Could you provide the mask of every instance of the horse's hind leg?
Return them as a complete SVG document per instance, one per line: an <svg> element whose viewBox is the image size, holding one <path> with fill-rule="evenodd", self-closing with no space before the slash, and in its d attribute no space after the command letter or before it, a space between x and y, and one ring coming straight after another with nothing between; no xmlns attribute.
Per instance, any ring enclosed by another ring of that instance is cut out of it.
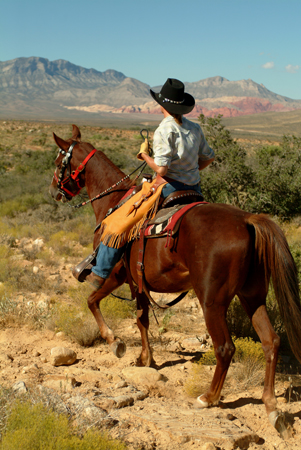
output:
<svg viewBox="0 0 301 450"><path fill-rule="evenodd" d="M265 305L261 305L255 312L252 317L252 323L261 341L266 361L266 368L263 394L262 399L265 405L267 413L271 422L273 425L277 417L276 406L277 403L274 390L275 380L275 375L278 356L278 352L280 344L280 339L273 329L268 316Z"/></svg>
<svg viewBox="0 0 301 450"><path fill-rule="evenodd" d="M239 297L243 306L251 319L254 328L260 339L265 356L266 364L264 387L262 398L264 404L271 424L279 431L282 437L287 437L288 433L287 426L284 421L283 415L277 409L277 401L275 395L275 375L280 343L280 339L274 330L267 314L265 303L265 299L259 303L258 298L259 296L251 302L249 297L239 294Z"/></svg>
<svg viewBox="0 0 301 450"><path fill-rule="evenodd" d="M124 342L119 338L115 338L113 331L109 328L104 319L99 308L100 301L124 283L126 279L126 272L121 262L117 264L110 276L105 282L101 289L92 292L89 296L87 302L89 308L94 316L100 331L102 338L105 339L108 344L115 355L120 358L125 354L126 350L126 346Z"/></svg>
<svg viewBox="0 0 301 450"><path fill-rule="evenodd" d="M198 397L198 407L206 407L218 404L220 398L221 392L227 373L230 363L235 351L235 347L230 336L226 320L226 313L227 309L224 304L222 305L215 302L209 306L203 305L204 317L208 331L212 339L213 343L217 362L215 372L210 387L206 393Z"/></svg>

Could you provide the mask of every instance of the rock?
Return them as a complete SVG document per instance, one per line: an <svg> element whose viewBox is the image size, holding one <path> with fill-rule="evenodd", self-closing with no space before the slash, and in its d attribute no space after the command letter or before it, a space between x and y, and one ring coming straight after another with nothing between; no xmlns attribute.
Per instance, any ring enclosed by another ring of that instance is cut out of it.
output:
<svg viewBox="0 0 301 450"><path fill-rule="evenodd" d="M75 413L79 421L79 418L83 420L84 417L91 420L95 422L103 419L107 415L105 411L95 406L93 402L85 398L80 396L76 396L69 399L68 404L71 409L75 409Z"/></svg>
<svg viewBox="0 0 301 450"><path fill-rule="evenodd" d="M134 401L139 401L143 400L148 397L148 393L140 391L137 392L132 394L132 396L134 399Z"/></svg>
<svg viewBox="0 0 301 450"><path fill-rule="evenodd" d="M189 338L185 339L181 342L181 346L184 348L199 348L204 342L204 341L201 337L200 339L193 337L195 338Z"/></svg>
<svg viewBox="0 0 301 450"><path fill-rule="evenodd" d="M45 379L43 383L43 386L53 389L60 392L70 392L74 387L76 383L76 381L74 377L62 376L54 376L48 375Z"/></svg>
<svg viewBox="0 0 301 450"><path fill-rule="evenodd" d="M114 388L116 389L123 388L128 386L128 383L126 381L122 381L118 383L117 383Z"/></svg>
<svg viewBox="0 0 301 450"><path fill-rule="evenodd" d="M33 246L35 249L35 250L39 251L43 248L44 244L44 243L43 239L35 239L37 240L33 241Z"/></svg>
<svg viewBox="0 0 301 450"><path fill-rule="evenodd" d="M99 398L98 399L98 403L101 408L107 411L114 409L116 404L114 398L110 397L101 397Z"/></svg>
<svg viewBox="0 0 301 450"><path fill-rule="evenodd" d="M148 395L148 394L144 392L138 391L138 392L128 395L122 395L114 397L102 397L98 398L98 402L104 410L119 409L133 405L135 401L144 400Z"/></svg>
<svg viewBox="0 0 301 450"><path fill-rule="evenodd" d="M14 391L18 394L23 394L27 392L27 389L25 383L22 381L21 381L14 383L14 385L12 387L13 391Z"/></svg>
<svg viewBox="0 0 301 450"><path fill-rule="evenodd" d="M117 409L132 405L134 403L134 399L133 396L122 395L120 396L114 397L113 399L115 403L115 405L114 405Z"/></svg>
<svg viewBox="0 0 301 450"><path fill-rule="evenodd" d="M63 371L67 374L70 374L70 376L76 376L76 379L80 382L91 382L101 386L107 383L108 379L106 373L95 370L90 369L78 368L74 366L70 367L66 367Z"/></svg>
<svg viewBox="0 0 301 450"><path fill-rule="evenodd" d="M33 364L29 366L25 366L22 371L23 374L27 374L26 373L38 370L38 366L35 364Z"/></svg>
<svg viewBox="0 0 301 450"><path fill-rule="evenodd" d="M39 267L35 266L33 268L33 273L36 274L39 272Z"/></svg>
<svg viewBox="0 0 301 450"><path fill-rule="evenodd" d="M72 350L67 348L61 347L55 347L51 349L51 359L50 361L53 366L70 365L74 363L76 361L77 357L76 353Z"/></svg>
<svg viewBox="0 0 301 450"><path fill-rule="evenodd" d="M137 384L153 385L157 382L163 379L163 377L156 369L148 367L129 367L122 370L122 373L125 378L126 379Z"/></svg>
<svg viewBox="0 0 301 450"><path fill-rule="evenodd" d="M64 339L66 336L64 332L62 331L61 331L57 333L56 334L55 336L60 339Z"/></svg>
<svg viewBox="0 0 301 450"><path fill-rule="evenodd" d="M179 343L177 342L175 343L170 343L170 345L168 345L168 351L173 352L181 351L181 347Z"/></svg>
<svg viewBox="0 0 301 450"><path fill-rule="evenodd" d="M209 442L205 443L205 444L201 446L200 450L216 450L216 447L212 442Z"/></svg>

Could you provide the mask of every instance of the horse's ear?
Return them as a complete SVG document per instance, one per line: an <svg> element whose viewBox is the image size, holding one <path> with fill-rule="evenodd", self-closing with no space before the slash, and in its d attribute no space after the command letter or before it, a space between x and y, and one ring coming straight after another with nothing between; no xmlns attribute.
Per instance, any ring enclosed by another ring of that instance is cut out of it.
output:
<svg viewBox="0 0 301 450"><path fill-rule="evenodd" d="M73 124L72 127L72 139L76 141L80 141L81 139L81 133L79 129L76 125Z"/></svg>
<svg viewBox="0 0 301 450"><path fill-rule="evenodd" d="M63 150L68 151L69 147L70 147L70 143L67 142L55 135L55 133L53 133L54 140L60 149L61 148Z"/></svg>

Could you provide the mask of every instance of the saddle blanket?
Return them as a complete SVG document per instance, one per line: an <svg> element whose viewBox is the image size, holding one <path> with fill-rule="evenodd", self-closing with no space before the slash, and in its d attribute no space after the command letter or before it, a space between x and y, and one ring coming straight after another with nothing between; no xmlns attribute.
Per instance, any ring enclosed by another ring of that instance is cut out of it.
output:
<svg viewBox="0 0 301 450"><path fill-rule="evenodd" d="M208 202L203 201L201 202L197 202L186 205L182 205L174 207L164 209L160 210L158 214L149 224L146 228L144 234L146 238L154 238L166 235L168 236L168 238L173 236L178 230L182 219L187 212L191 209L197 206L208 204Z"/></svg>

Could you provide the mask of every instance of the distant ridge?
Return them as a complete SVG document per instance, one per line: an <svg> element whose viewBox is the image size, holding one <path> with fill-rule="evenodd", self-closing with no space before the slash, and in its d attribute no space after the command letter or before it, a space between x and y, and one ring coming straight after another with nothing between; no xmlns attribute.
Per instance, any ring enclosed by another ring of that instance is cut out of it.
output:
<svg viewBox="0 0 301 450"><path fill-rule="evenodd" d="M115 70L108 70L101 72L94 69L87 69L64 60L51 61L40 57L23 57L0 63L0 100L1 116L38 118L43 114L55 118L66 117L71 114L76 116L96 114L121 113L125 114L132 113L156 114L160 113L160 107L150 98L148 85L136 79L127 77L122 73ZM221 114L225 117L232 117L269 111L287 111L301 108L301 100L294 100L271 92L266 87L251 80L230 81L220 76L216 76L195 82L185 82L186 90L196 98L196 107L190 115L197 117L200 113L210 116ZM159 91L161 86L157 86L153 89Z"/></svg>

